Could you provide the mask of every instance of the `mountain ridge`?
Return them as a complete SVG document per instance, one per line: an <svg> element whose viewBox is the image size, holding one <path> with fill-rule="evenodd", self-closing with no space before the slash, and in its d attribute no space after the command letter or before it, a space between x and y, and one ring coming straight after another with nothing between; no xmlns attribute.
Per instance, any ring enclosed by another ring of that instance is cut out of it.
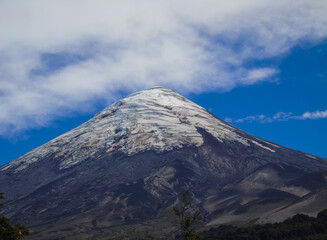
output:
<svg viewBox="0 0 327 240"><path fill-rule="evenodd" d="M327 198L324 188L327 184L323 177L327 167L327 160L284 147L253 136L223 121L206 110L170 89L157 87L132 94L116 102L95 115L92 119L0 168L0 189L5 192L8 203L5 213L14 219L22 221L38 233L32 239L57 239L73 239L72 234L81 239L91 239L104 231L122 237L133 229L137 232L149 231L166 236L177 231L172 217L171 208L176 204L181 193L188 188L192 188L195 205L203 211L202 221L209 226L224 223L247 224L251 222L262 222L277 221L300 212L315 214L327 205L323 200ZM318 205L311 211L309 206ZM167 227L162 231L162 223ZM280 217L277 212L283 213Z"/></svg>
<svg viewBox="0 0 327 240"><path fill-rule="evenodd" d="M163 87L155 87L128 95L127 97L122 100L117 101L94 116L93 118L81 125L64 134L63 134L22 156L24 159L29 158L29 162L25 160L26 164L32 163L37 160L37 156L35 157L28 157L28 154L34 153L38 151L39 155L46 154L50 154L57 149L55 148L50 150L44 149L44 146L50 145L54 142L61 138L63 138L71 133L72 136L68 136L71 138L76 138L80 136L86 134L83 132L83 128L87 127L94 122L99 121L104 118L114 115L123 105L128 104L131 108L142 107L141 103L138 107L138 102L147 101L154 101L154 97L149 97L149 99L139 96L144 94L146 98L147 97L153 94L157 97L155 104L168 109L175 104L178 108L186 106L185 105L177 102L179 101L173 101L173 99L181 100L180 102L185 102L194 108L193 110L200 110L210 116L214 116L220 124L228 130L232 130L224 134L216 134L216 139L233 140L239 141L247 146L251 143L263 148L272 152L277 148L282 147L282 146L273 143L256 137L260 142L264 142L264 144L257 142L259 141L245 139L239 138L232 138L231 134L235 136L232 132L237 128L218 118L209 112L205 109L199 106L188 100L174 91ZM120 119L116 119L110 122L105 122L106 126L104 127L108 128L108 124L115 125L113 124L119 125L113 129L109 130L108 135L110 134L117 138L124 137L124 132L132 124L128 124L125 128L120 126L124 122L124 118ZM190 143L194 144L198 146L202 144L200 135L194 131L193 132L194 136L190 136L190 140L189 138L188 141L184 141L184 143ZM170 122L165 119L159 119L165 121L169 124L174 123L176 126L176 122L171 121L178 119L182 123L189 123L187 118L182 115L176 117L176 119L170 118ZM20 165L19 159L23 159L21 157L16 159L8 164L0 167L0 171L5 170L16 165ZM62 163L62 168L68 167L78 163L71 159L70 162ZM173 146L168 146L168 149L162 149L161 141L157 141L158 145L156 146L160 149L153 149L158 151L169 150ZM156 123L152 126L154 131L158 131L159 128L165 125L165 123L161 125ZM200 121L196 121L198 122L193 123L195 126L194 130L196 127L205 128L201 125ZM137 151L127 152L128 156L129 155L135 154L143 149L136 150ZM171 94L173 98L168 97L164 98L160 94ZM135 104L131 103L136 97L140 98ZM108 145L112 139L106 137L105 141L109 142ZM242 134L248 134L241 130L237 129L238 132L242 132ZM175 143L175 147L179 148L181 146ZM17 171L26 166L22 165L20 169L18 166ZM152 124L148 124L146 127L150 128ZM151 116L151 120L155 120L155 117ZM160 125L157 130L155 124ZM312 158L316 158L315 156L308 154ZM163 101L159 102L158 99L163 99ZM177 129L171 129L170 133L175 130ZM83 158L83 156L76 156L79 158ZM134 117L133 122L135 124L135 116ZM150 144L155 145L155 141ZM143 106L147 106L146 102ZM178 125L179 129L182 125ZM141 122L136 122L138 125ZM185 133L186 131L182 131L180 132ZM42 153L43 150L47 153ZM144 124L147 124L146 120ZM108 148L107 151L111 151ZM183 142L179 143L183 144ZM154 93L150 92L153 91Z"/></svg>

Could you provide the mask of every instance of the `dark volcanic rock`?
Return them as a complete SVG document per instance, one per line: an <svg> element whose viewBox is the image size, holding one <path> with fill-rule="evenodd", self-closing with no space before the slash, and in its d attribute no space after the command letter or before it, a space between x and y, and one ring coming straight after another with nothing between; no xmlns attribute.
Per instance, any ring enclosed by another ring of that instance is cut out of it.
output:
<svg viewBox="0 0 327 240"><path fill-rule="evenodd" d="M36 234L30 239L107 239L112 236L121 239L137 236L145 237L149 235L170 237L170 232L176 231L176 222L171 209L177 202L178 197L189 187L192 191L195 205L203 211L202 221L210 226L222 223L247 224L257 222L279 221L300 212L314 214L327 207L326 180L327 160L289 149L252 136L226 123L173 91L163 88L152 88L132 95L110 106L79 127L49 142L0 168L0 190L5 192L6 202L4 212L14 220L18 220L31 227Z"/></svg>

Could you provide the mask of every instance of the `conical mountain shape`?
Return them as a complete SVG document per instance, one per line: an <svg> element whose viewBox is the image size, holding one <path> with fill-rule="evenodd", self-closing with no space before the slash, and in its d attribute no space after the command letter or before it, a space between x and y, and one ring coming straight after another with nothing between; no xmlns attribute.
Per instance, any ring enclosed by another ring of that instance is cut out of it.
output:
<svg viewBox="0 0 327 240"><path fill-rule="evenodd" d="M31 227L37 233L30 239L121 239L128 238L132 232L144 238L149 235L158 236L170 236L178 227L170 209L176 204L181 193L190 188L193 192L195 205L202 210L202 221L209 226L224 223L246 224L250 222L260 222L279 221L299 212L314 214L327 206L327 188L326 180L327 160L289 149L255 137L236 128L216 117L203 108L171 90L160 87L150 89L135 93L113 104L82 125L62 135L0 168L0 190L5 192L6 202L5 213Z"/></svg>

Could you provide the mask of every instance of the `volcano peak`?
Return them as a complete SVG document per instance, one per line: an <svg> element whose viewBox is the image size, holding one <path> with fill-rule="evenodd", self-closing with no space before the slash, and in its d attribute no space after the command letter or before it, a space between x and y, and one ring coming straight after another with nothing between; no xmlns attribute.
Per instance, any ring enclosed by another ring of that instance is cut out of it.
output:
<svg viewBox="0 0 327 240"><path fill-rule="evenodd" d="M87 239L95 239L105 229L109 231L114 226L118 226L119 231L113 228L112 233L120 232L130 234L128 226L137 227L166 221L167 226L172 224L167 219L168 212L176 202L181 192L191 187L196 198L194 202L203 210L203 214L210 224L237 222L245 222L279 220L304 210L313 215L327 206L326 194L327 182L323 182L324 177L313 173L318 170L327 171L326 160L280 146L256 137L228 124L210 113L205 109L172 90L160 86L132 94L114 103L100 112L87 122L41 146L0 168L0 190L6 192L7 214L29 225L36 226L41 235L35 235L35 239L72 239L74 234L92 234ZM81 231L81 226L86 226L90 231ZM320 192L316 189L324 186L325 190ZM305 179L310 179L311 184L307 185ZM67 233L67 225L72 230Z"/></svg>

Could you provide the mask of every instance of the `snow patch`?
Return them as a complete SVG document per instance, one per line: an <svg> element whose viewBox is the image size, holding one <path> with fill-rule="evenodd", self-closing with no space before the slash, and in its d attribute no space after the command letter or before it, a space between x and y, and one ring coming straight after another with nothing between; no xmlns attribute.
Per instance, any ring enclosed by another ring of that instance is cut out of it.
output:
<svg viewBox="0 0 327 240"><path fill-rule="evenodd" d="M253 140L250 140L251 142L260 147L272 152L275 152L275 150L271 149L270 148L263 145Z"/></svg>
<svg viewBox="0 0 327 240"><path fill-rule="evenodd" d="M318 158L314 156L309 154L307 154L305 155L313 159L317 159Z"/></svg>

